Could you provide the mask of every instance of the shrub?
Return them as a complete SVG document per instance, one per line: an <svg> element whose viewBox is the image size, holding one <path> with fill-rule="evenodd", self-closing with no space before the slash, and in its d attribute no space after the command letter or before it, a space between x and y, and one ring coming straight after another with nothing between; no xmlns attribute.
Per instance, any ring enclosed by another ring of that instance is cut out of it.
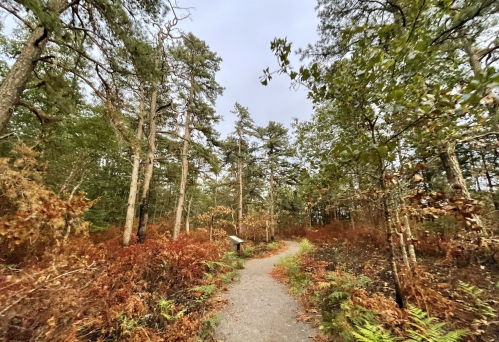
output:
<svg viewBox="0 0 499 342"><path fill-rule="evenodd" d="M36 159L37 154L24 144L17 144L14 150L20 157L12 164L7 158L0 159L0 190L2 194L0 201L0 259L4 259L8 263L21 263L30 257L39 257L45 252L55 247L71 233L85 234L90 223L83 221L83 215L94 203L86 199L84 192L58 195L48 189L41 183L43 166L38 163Z"/></svg>
<svg viewBox="0 0 499 342"><path fill-rule="evenodd" d="M243 252L243 257L246 258L251 258L253 257L255 252L255 248L251 246L247 246L249 247L244 247Z"/></svg>
<svg viewBox="0 0 499 342"><path fill-rule="evenodd" d="M144 244L123 248L120 241L115 239L95 245L86 237L70 238L57 254L45 255L39 260L34 260L22 268L22 273L16 268L0 268L0 339L7 340L43 341L110 340L122 339L140 341L145 340L158 341L158 335L165 341L179 341L195 335L201 328L202 313L210 302L199 298L206 298L213 293L221 275L232 270L222 259L224 255L219 247L209 242L200 243L192 240L187 235L181 235L177 241L162 241L146 240Z"/></svg>
<svg viewBox="0 0 499 342"><path fill-rule="evenodd" d="M300 243L300 247L299 254L301 255L305 255L310 253L314 251L316 248L309 240L305 239L303 239Z"/></svg>

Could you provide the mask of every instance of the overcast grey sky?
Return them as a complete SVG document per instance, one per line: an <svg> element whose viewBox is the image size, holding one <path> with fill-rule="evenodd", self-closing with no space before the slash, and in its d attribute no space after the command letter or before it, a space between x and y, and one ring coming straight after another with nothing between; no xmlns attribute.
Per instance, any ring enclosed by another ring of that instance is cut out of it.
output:
<svg viewBox="0 0 499 342"><path fill-rule="evenodd" d="M218 99L216 107L218 114L225 118L218 128L224 137L233 130L234 115L230 113L236 101L248 108L257 125L267 125L270 120L281 122L289 128L293 117L304 119L310 118L312 110L311 102L306 97L305 89L289 90L289 77L285 75L277 76L265 87L260 84L259 79L266 67L274 70L277 66L276 58L270 49L270 42L276 37L286 37L293 42L293 49L304 47L309 43L313 43L318 39L316 30L318 22L314 8L316 4L315 0L296 1L284 0L253 0L249 1L233 0L179 0L178 5L184 7L195 7L191 12L192 20L182 21L181 26L186 32L190 31L207 42L211 49L219 54L223 59L217 81L226 88L223 96ZM298 65L298 57L293 64Z"/></svg>

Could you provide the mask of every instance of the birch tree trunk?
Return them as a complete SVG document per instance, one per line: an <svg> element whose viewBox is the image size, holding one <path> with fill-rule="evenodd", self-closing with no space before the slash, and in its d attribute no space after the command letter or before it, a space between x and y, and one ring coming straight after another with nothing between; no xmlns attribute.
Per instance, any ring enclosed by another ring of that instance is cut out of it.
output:
<svg viewBox="0 0 499 342"><path fill-rule="evenodd" d="M462 173L455 151L455 144L450 142L443 148L439 155L442 162L448 181L452 188L462 195L466 200L472 200L471 196L468 189L467 185ZM481 230L483 235L487 236L486 228L478 215L474 214L473 213L472 218L476 224Z"/></svg>
<svg viewBox="0 0 499 342"><path fill-rule="evenodd" d="M152 178L154 166L156 148L155 144L156 130L156 114L157 92L157 82L154 86L151 97L150 112L150 118L148 142L148 150L147 163L145 172L141 199L139 219L139 225L137 234L139 243L143 243L146 237L146 233L148 220L148 212L150 192L150 183Z"/></svg>
<svg viewBox="0 0 499 342"><path fill-rule="evenodd" d="M186 187L188 171L188 154L190 135L190 109L188 109L186 115L185 129L184 136L184 140L182 154L182 169L181 180L178 203L174 228L174 234L173 236L175 240L180 232L182 216L183 209L185 198ZM193 100L194 92L194 77L192 74L191 79L191 87L190 92L189 103L191 106ZM210 235L211 237L211 230Z"/></svg>
<svg viewBox="0 0 499 342"><path fill-rule="evenodd" d="M411 266L413 266L417 265L417 261L415 252L414 241L408 217L406 213L402 214L404 215L405 231L404 232L407 238L408 246L409 261Z"/></svg>
<svg viewBox="0 0 499 342"><path fill-rule="evenodd" d="M140 156L141 152L140 143L143 133L143 126L144 122L143 118L144 108L144 86L141 84L140 91L139 118L137 132L137 142L136 146L133 146L134 154L134 158L131 178L129 195L128 200L127 209L123 239L123 246L129 246L135 215L135 207L138 189L138 180L140 164Z"/></svg>
<svg viewBox="0 0 499 342"><path fill-rule="evenodd" d="M396 226L397 228L396 233L399 237L400 241L400 247L403 261L406 267L410 272L411 268L409 260L405 242L404 233L404 229L401 223L399 213L397 208L395 208L395 214Z"/></svg>
<svg viewBox="0 0 499 342"><path fill-rule="evenodd" d="M33 73L37 63L41 56L48 42L50 32L43 25L38 25L33 30L25 43L23 48L16 61L3 80L0 86L0 132L2 132L10 120L13 114L22 94L26 87L26 85ZM61 13L67 5L67 1L63 0L50 0L47 7L55 13Z"/></svg>
<svg viewBox="0 0 499 342"><path fill-rule="evenodd" d="M239 208L238 219L239 233L242 237L243 235L243 229L242 225L243 217L243 186L242 173L241 152L241 134L239 134L239 138L238 151L239 151L238 162L239 194Z"/></svg>

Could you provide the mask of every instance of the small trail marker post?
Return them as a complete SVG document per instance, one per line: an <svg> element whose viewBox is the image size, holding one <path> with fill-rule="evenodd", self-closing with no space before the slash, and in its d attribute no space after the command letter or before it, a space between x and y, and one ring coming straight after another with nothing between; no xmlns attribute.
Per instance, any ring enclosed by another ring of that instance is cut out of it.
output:
<svg viewBox="0 0 499 342"><path fill-rule="evenodd" d="M240 254L241 248L242 243L244 243L244 240L234 235L228 237L230 241L230 252L237 251L238 254Z"/></svg>

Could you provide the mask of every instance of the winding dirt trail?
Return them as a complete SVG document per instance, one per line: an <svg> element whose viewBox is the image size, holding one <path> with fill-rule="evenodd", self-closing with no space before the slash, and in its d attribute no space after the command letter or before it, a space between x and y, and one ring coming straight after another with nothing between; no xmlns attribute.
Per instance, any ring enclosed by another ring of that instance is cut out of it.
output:
<svg viewBox="0 0 499 342"><path fill-rule="evenodd" d="M272 342L291 341L295 342L310 341L317 333L308 324L296 321L296 317L300 309L298 302L286 293L286 286L275 281L269 273L283 255L296 253L299 249L299 244L295 242L286 242L289 246L288 250L278 255L262 259L254 259L247 262L244 269L240 271L241 279L229 287L229 291L222 296L230 302L221 313L221 322L215 330L215 340L226 342Z"/></svg>

